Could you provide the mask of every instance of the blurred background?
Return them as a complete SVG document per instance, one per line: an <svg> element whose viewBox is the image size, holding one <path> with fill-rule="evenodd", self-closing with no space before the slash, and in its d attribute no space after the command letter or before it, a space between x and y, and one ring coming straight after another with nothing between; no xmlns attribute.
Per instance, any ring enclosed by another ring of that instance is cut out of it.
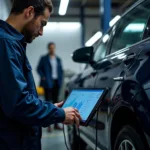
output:
<svg viewBox="0 0 150 150"><path fill-rule="evenodd" d="M27 54L30 62L32 66L35 82L38 87L39 83L39 77L36 71L37 66L40 56L47 53L47 44L52 41L56 43L56 52L58 56L62 59L65 76L66 78L70 77L74 74L79 72L83 69L83 65L72 62L71 56L72 52L77 49L86 45L89 46L95 43L87 43L88 40L99 31L102 33L106 31L109 27L106 24L116 17L117 20L124 11L137 0L104 0L104 2L101 0L66 0L63 5L67 6L66 11L61 12L60 8L61 0L52 0L54 7L54 11L49 20L49 22L44 29L44 33L42 37L37 38L33 43L28 45L27 50ZM12 4L12 0L0 0L0 19L4 20L8 17ZM98 36L96 40L100 38L100 34L97 34ZM66 10L64 6L61 6L65 9L62 10Z"/></svg>

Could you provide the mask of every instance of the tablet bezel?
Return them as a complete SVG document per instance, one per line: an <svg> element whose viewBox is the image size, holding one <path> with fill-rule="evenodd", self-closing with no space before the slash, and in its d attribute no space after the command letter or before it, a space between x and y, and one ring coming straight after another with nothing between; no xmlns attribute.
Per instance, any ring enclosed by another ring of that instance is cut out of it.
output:
<svg viewBox="0 0 150 150"><path fill-rule="evenodd" d="M69 94L66 99L67 100L73 90L103 90L103 92L96 104L88 117L87 120L83 121L80 122L80 125L84 126L88 126L88 125L90 121L93 117L95 113L98 109L102 101L102 100L108 91L108 88L76 88L72 89L72 90ZM63 105L64 105L66 101L65 101Z"/></svg>

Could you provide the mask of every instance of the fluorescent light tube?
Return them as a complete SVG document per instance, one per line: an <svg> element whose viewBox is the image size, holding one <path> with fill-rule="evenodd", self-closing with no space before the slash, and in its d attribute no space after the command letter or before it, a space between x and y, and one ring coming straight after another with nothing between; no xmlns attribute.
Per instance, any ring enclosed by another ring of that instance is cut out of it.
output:
<svg viewBox="0 0 150 150"><path fill-rule="evenodd" d="M110 28L111 27L122 17L118 15L112 19L109 24Z"/></svg>
<svg viewBox="0 0 150 150"><path fill-rule="evenodd" d="M102 37L102 33L99 31L85 43L85 46L91 46Z"/></svg>
<svg viewBox="0 0 150 150"><path fill-rule="evenodd" d="M109 38L109 35L107 33L103 38L103 43L106 43Z"/></svg>
<svg viewBox="0 0 150 150"><path fill-rule="evenodd" d="M44 31L45 29L48 30L54 30L55 29L56 30L63 29L68 31L69 29L70 31L79 29L81 27L81 23L79 22L48 22L46 26L45 28L44 26Z"/></svg>
<svg viewBox="0 0 150 150"><path fill-rule="evenodd" d="M59 15L65 15L66 13L69 2L69 0L61 0L59 8Z"/></svg>

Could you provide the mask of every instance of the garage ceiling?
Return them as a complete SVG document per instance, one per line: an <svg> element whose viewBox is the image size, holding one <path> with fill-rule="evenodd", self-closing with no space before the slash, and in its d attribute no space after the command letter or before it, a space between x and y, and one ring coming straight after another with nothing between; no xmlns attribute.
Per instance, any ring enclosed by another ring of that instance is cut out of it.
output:
<svg viewBox="0 0 150 150"><path fill-rule="evenodd" d="M88 12L85 12L86 15L84 16L89 17L99 17L99 1L101 0L70 0L69 3L68 10L67 8L67 13L65 17L80 17L77 15L80 15L80 10L81 6L85 6L86 9L88 9ZM112 0L111 4L112 8L112 17L113 17L118 14L121 14L129 7L135 2L138 0ZM59 17L58 12L60 1L61 0L52 0L53 4L55 8L54 14L51 16L55 17Z"/></svg>
<svg viewBox="0 0 150 150"><path fill-rule="evenodd" d="M101 0L70 0L69 3L68 9L67 10L67 14L65 16L62 17L66 18L79 18L80 16L80 10L81 6L85 6L85 17L94 18L98 18L99 16L99 1ZM113 17L119 14L121 14L129 7L138 0L111 0L112 12L111 11L112 17ZM55 8L52 17L53 18L57 17L58 18L63 18L61 17L63 16L59 16L58 12L60 3L60 0L52 0L54 7ZM12 1L14 0L10 0Z"/></svg>
<svg viewBox="0 0 150 150"><path fill-rule="evenodd" d="M95 8L99 7L99 0L70 0L69 3L70 6L73 7L80 7L81 5L85 5L87 7L97 7ZM112 0L112 5L116 7L123 5L127 0ZM60 0L54 0L52 1L55 6L59 6ZM129 0L131 1L133 0Z"/></svg>

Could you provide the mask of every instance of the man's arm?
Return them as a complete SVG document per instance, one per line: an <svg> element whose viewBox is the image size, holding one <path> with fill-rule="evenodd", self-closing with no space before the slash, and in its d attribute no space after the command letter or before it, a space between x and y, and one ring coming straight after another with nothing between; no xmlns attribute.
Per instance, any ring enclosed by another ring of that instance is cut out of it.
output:
<svg viewBox="0 0 150 150"><path fill-rule="evenodd" d="M65 113L63 109L59 108L48 102L41 101L28 91L27 82L24 76L20 59L21 59L21 55L19 51L16 49L16 45L11 42L7 40L0 40L0 92L0 106L4 112L6 116L23 123L25 124L32 125L49 126L47 125L59 122L63 122L65 119Z"/></svg>

